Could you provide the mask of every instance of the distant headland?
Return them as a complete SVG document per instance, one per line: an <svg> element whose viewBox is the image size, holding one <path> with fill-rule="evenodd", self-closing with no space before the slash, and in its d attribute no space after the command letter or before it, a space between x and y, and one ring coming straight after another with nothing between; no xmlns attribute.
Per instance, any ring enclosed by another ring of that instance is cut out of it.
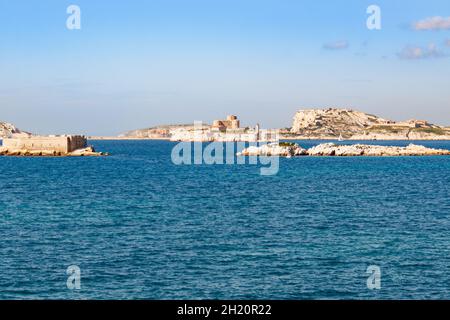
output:
<svg viewBox="0 0 450 320"><path fill-rule="evenodd" d="M160 125L143 129L132 130L117 136L108 137L100 136L88 136L87 139L94 140L108 139L115 140L155 139L177 141L202 141L206 142L217 141L247 141L245 142L284 140L418 140L450 140L450 128L434 124L424 120L410 120L397 122L374 115L351 109L339 108L327 108L323 109L300 109L294 116L290 128L262 130L256 120L253 126L242 126L240 121L236 115L230 115L223 119L214 120L212 124L202 123ZM32 134L21 130L9 123L0 122L0 138L33 136Z"/></svg>
<svg viewBox="0 0 450 320"><path fill-rule="evenodd" d="M282 132L286 138L301 139L334 139L338 137L349 140L450 140L450 128L432 124L425 120L411 120L398 122L384 119L380 117L362 112L349 109L327 108L329 109L317 109L301 110L296 113L294 117L292 126L288 131Z"/></svg>
<svg viewBox="0 0 450 320"><path fill-rule="evenodd" d="M425 120L411 120L398 122L384 119L380 117L351 109L335 108L328 108L324 109L308 109L300 110L295 114L290 128L275 129L270 132L277 131L279 139L287 139L300 140L306 139L317 140L334 140L338 139L353 140L450 140L450 128L432 124ZM207 141L256 141L263 140L268 138L256 123L253 127L241 127L240 122L236 116L232 115L223 120L215 120L212 125L206 124L197 127L193 124L173 125L165 125L129 131L116 138L123 139L163 139L175 141L192 141L196 140Z"/></svg>

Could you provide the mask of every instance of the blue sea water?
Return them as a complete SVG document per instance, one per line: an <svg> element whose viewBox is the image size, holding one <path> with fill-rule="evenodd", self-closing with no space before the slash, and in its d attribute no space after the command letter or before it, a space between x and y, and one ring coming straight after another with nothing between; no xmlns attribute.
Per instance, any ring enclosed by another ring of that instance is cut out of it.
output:
<svg viewBox="0 0 450 320"><path fill-rule="evenodd" d="M170 155L175 143L163 141L90 141L98 150L111 152L111 156L96 158L22 158L0 157L0 299L431 299L449 299L450 288L450 157L379 157L369 158L305 157L280 160L280 170L276 176L260 176L260 165L173 165ZM81 268L81 290L68 290L66 268L75 264ZM366 269L372 264L381 268L381 290L368 290ZM450 149L450 142L417 142L423 145ZM376 144L405 145L410 142L397 142L376 142ZM310 147L319 141L300 141L301 146Z"/></svg>

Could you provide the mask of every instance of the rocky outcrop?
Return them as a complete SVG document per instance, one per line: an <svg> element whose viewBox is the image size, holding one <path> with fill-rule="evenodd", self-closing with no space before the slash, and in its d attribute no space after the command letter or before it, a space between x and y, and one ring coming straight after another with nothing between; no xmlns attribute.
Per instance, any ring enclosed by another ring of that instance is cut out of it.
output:
<svg viewBox="0 0 450 320"><path fill-rule="evenodd" d="M411 144L405 147L372 145L359 144L351 145L339 145L332 143L324 143L326 144L321 144L312 148L308 149L308 155L313 156L416 156L439 155L450 155L450 150L428 148L424 146Z"/></svg>
<svg viewBox="0 0 450 320"><path fill-rule="evenodd" d="M405 147L357 144L353 145L341 145L330 143L321 144L306 150L302 148L297 144L291 144L282 143L278 144L270 144L257 147L255 146L244 149L242 152L238 153L238 156L280 156L284 157L301 156L420 156L443 155L450 155L450 150L428 148L424 146L411 144Z"/></svg>
<svg viewBox="0 0 450 320"><path fill-rule="evenodd" d="M10 149L6 147L0 147L0 156L22 156L29 157L38 156L43 157L47 156L51 157L62 156L72 157L87 156L105 156L109 154L101 152L96 152L93 147L89 147L81 149L76 150L72 152L66 153L59 152L54 150L37 150L15 149Z"/></svg>
<svg viewBox="0 0 450 320"><path fill-rule="evenodd" d="M103 152L96 152L94 148L92 146L85 148L76 150L71 152L66 155L68 156L107 156L110 154Z"/></svg>
<svg viewBox="0 0 450 320"><path fill-rule="evenodd" d="M17 128L13 125L9 123L4 122L0 122L0 139L2 138L6 138L10 137L14 135L30 135L29 133L25 132L23 132Z"/></svg>
<svg viewBox="0 0 450 320"><path fill-rule="evenodd" d="M315 136L319 135L330 136L334 136L338 137L339 135L350 136L361 132L365 129L375 125L387 124L389 121L376 116L349 109L340 109L330 108L328 109L319 109L301 110L296 113L294 117L291 133L304 135L307 136Z"/></svg>
<svg viewBox="0 0 450 320"><path fill-rule="evenodd" d="M292 127L289 132L285 132L284 138L297 139L335 139L339 137L351 140L446 140L450 139L450 129L429 123L423 120L411 120L400 122L385 119L366 113L349 109L340 109L330 108L328 109L319 109L301 110L297 112L294 118Z"/></svg>
<svg viewBox="0 0 450 320"><path fill-rule="evenodd" d="M271 143L258 146L251 146L236 154L239 156L277 156L288 157L306 155L308 150L301 148L298 144L292 143Z"/></svg>

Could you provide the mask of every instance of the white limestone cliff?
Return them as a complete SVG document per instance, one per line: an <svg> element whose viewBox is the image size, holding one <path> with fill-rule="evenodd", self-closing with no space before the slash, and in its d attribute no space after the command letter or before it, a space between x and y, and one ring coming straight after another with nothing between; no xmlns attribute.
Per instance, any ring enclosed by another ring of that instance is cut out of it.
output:
<svg viewBox="0 0 450 320"><path fill-rule="evenodd" d="M29 133L23 132L12 124L5 122L0 122L0 139L2 138L6 138L10 137L14 135L19 135L24 136L29 135Z"/></svg>
<svg viewBox="0 0 450 320"><path fill-rule="evenodd" d="M411 120L400 122L384 119L377 116L354 110L348 109L329 108L327 109L317 109L301 110L296 113L294 117L292 126L287 138L328 139L334 139L338 137L351 140L446 140L450 139L450 129L435 125L423 120Z"/></svg>

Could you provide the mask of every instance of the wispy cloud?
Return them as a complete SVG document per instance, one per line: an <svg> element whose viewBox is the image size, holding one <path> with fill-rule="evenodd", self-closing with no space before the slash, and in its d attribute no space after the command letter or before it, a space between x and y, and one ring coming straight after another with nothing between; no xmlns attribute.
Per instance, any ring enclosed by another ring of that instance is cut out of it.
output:
<svg viewBox="0 0 450 320"><path fill-rule="evenodd" d="M407 46L403 48L401 52L398 53L398 57L401 59L412 60L422 59L439 58L447 57L447 56L444 52L440 51L436 45L432 43L428 47L412 46Z"/></svg>
<svg viewBox="0 0 450 320"><path fill-rule="evenodd" d="M349 46L349 42L345 40L338 40L340 41L329 42L324 44L323 47L324 49L331 50L338 50L347 49Z"/></svg>
<svg viewBox="0 0 450 320"><path fill-rule="evenodd" d="M422 20L418 21L413 24L413 29L420 31L423 30L450 30L450 17L444 18L446 17L437 16L433 17L429 17Z"/></svg>
<svg viewBox="0 0 450 320"><path fill-rule="evenodd" d="M450 47L450 39L448 39L445 41L445 45L449 47Z"/></svg>

